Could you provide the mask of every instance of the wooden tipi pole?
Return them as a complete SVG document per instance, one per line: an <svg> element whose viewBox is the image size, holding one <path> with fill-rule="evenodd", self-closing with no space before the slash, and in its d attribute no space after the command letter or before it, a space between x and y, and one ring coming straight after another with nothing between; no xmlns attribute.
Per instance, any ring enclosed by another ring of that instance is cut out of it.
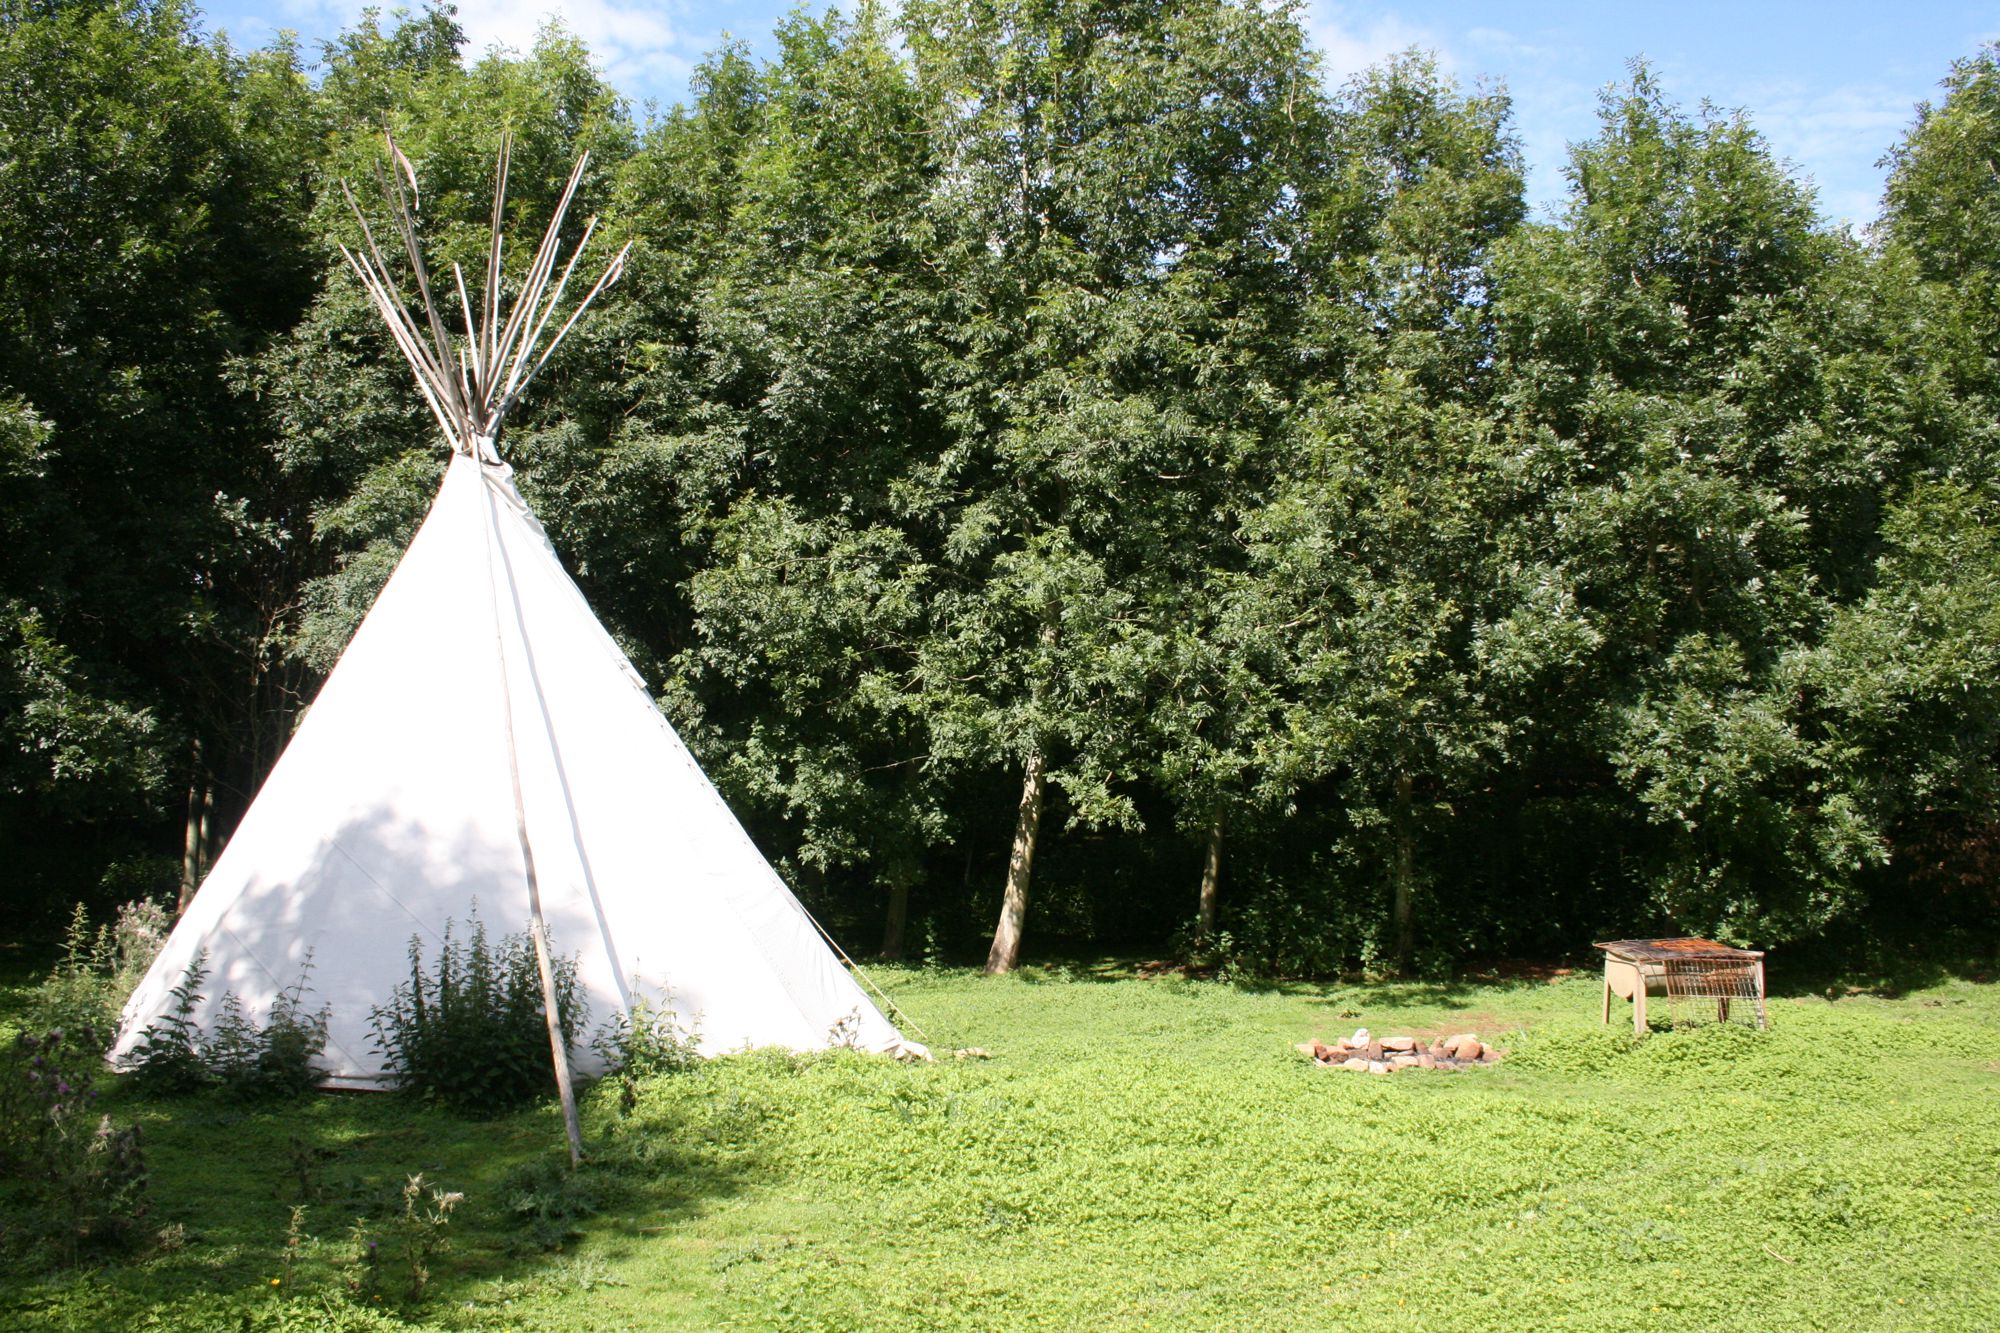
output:
<svg viewBox="0 0 2000 1333"><path fill-rule="evenodd" d="M543 993L544 1011L558 1091L562 1109L572 1169L582 1163L583 1146L566 1043L562 1030L554 970L524 802L506 638L501 607L501 589L494 559L500 539L490 488L483 488L482 509L486 519L487 565L493 615L512 798L531 914L531 931Z"/></svg>
<svg viewBox="0 0 2000 1333"><path fill-rule="evenodd" d="M358 250L341 249L389 329L452 449L483 467L501 464L496 448L505 415L595 299L621 275L628 247L615 255L596 282L545 344L542 339L597 222L592 219L557 279L562 221L584 175L588 154L578 159L511 308L505 303L502 224L511 153L511 136L503 136L497 163L485 289L477 310L457 265L452 274L461 309L466 341L457 346L435 303L414 219L420 202L415 168L390 138L391 170L377 176L420 296L422 324L407 306L352 192L343 187L364 241ZM527 824L496 554L504 560L491 485L483 493L488 568L513 802L552 1057L573 1168L583 1160L582 1140L533 848Z"/></svg>

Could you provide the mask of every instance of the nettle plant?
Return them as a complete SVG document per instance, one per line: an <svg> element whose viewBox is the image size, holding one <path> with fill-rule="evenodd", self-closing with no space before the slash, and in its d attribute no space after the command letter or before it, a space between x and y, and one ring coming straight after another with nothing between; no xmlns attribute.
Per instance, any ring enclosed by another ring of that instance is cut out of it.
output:
<svg viewBox="0 0 2000 1333"><path fill-rule="evenodd" d="M656 1006L646 995L635 995L629 1008L615 1013L592 1037L591 1046L606 1063L606 1078L618 1080L620 1113L629 1116L638 1106L640 1080L685 1073L700 1064L700 1015L684 1021L671 1004Z"/></svg>
<svg viewBox="0 0 2000 1333"><path fill-rule="evenodd" d="M629 1009L615 1013L592 1037L591 1046L606 1063L608 1075L641 1078L686 1072L700 1063L700 1014L685 1020L670 1003L657 1005L643 994L635 995Z"/></svg>
<svg viewBox="0 0 2000 1333"><path fill-rule="evenodd" d="M411 938L409 979L395 988L390 1002L371 1010L376 1046L403 1091L463 1113L492 1115L537 1099L556 1087L538 963L531 938L526 932L491 939L475 911L464 936L448 921L435 958L427 958L421 939ZM574 1045L583 1027L586 1006L579 994L575 958L552 958L559 1027L566 1048Z"/></svg>
<svg viewBox="0 0 2000 1333"><path fill-rule="evenodd" d="M208 971L205 952L198 952L173 990L170 1009L143 1032L134 1049L133 1079L142 1090L158 1094L183 1095L214 1088L236 1101L255 1102L296 1098L312 1090L324 1075L317 1062L328 1037L328 1010L308 1010L305 1000L312 963L308 955L295 982L276 996L262 1024L246 1012L234 992L225 993L213 1031L205 1031L196 1020Z"/></svg>

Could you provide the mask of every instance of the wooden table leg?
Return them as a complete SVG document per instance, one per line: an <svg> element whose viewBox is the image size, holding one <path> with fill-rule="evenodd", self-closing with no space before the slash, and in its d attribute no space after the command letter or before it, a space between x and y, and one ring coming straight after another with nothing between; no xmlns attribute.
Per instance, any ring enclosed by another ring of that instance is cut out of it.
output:
<svg viewBox="0 0 2000 1333"><path fill-rule="evenodd" d="M1602 1025L1608 1026L1611 1012L1612 988L1609 971L1609 964L1607 964L1603 980L1602 1009Z"/></svg>
<svg viewBox="0 0 2000 1333"><path fill-rule="evenodd" d="M1766 1005L1766 992L1764 963L1762 959L1758 959L1755 964L1756 1004L1757 1023L1760 1031L1768 1029L1768 1019Z"/></svg>

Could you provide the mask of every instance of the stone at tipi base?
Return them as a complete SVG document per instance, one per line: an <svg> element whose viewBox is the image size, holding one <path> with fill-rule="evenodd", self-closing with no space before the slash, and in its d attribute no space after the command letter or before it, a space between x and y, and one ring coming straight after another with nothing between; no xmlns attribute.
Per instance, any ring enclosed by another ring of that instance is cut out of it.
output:
<svg viewBox="0 0 2000 1333"><path fill-rule="evenodd" d="M1502 1053L1472 1032L1441 1036L1427 1043L1408 1036L1374 1037L1364 1028L1330 1046L1316 1037L1295 1047L1321 1067L1382 1074L1414 1070L1436 1070L1447 1071L1499 1062Z"/></svg>

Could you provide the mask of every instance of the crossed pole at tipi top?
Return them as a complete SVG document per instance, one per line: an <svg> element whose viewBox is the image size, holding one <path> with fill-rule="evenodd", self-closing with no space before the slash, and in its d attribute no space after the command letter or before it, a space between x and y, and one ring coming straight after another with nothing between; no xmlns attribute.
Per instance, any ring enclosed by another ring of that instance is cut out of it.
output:
<svg viewBox="0 0 2000 1333"><path fill-rule="evenodd" d="M420 199L414 167L392 138L386 138L392 170L376 164L377 180L406 253L424 318L420 324L399 292L367 220L344 179L341 188L365 238L360 252L339 246L392 333L452 449L497 464L496 446L507 413L600 293L622 276L629 243L610 260L593 286L544 344L543 338L598 224L594 216L557 278L560 229L590 157L586 151L574 164L532 264L510 306L505 295L503 213L511 159L511 134L505 134L497 156L485 288L476 307L458 264L451 266L463 321L464 340L457 342L438 310L415 226Z"/></svg>
<svg viewBox="0 0 2000 1333"><path fill-rule="evenodd" d="M451 266L465 328L463 341L456 342L438 310L415 226L420 199L415 170L392 138L386 136L392 170L375 167L378 181L413 274L424 319L421 325L399 292L365 216L344 179L341 188L365 238L360 252L340 247L393 336L453 451L498 466L497 444L508 411L598 295L621 276L629 244L620 250L551 338L542 340L598 221L592 218L557 279L560 228L589 159L586 152L575 163L532 263L511 306L505 297L503 215L511 153L511 134L503 134L497 160L485 288L476 310L458 264ZM547 1026L572 1165L582 1162L581 1134L523 795L498 577L493 575L494 624L513 801ZM489 564L498 539L490 489L485 497Z"/></svg>

